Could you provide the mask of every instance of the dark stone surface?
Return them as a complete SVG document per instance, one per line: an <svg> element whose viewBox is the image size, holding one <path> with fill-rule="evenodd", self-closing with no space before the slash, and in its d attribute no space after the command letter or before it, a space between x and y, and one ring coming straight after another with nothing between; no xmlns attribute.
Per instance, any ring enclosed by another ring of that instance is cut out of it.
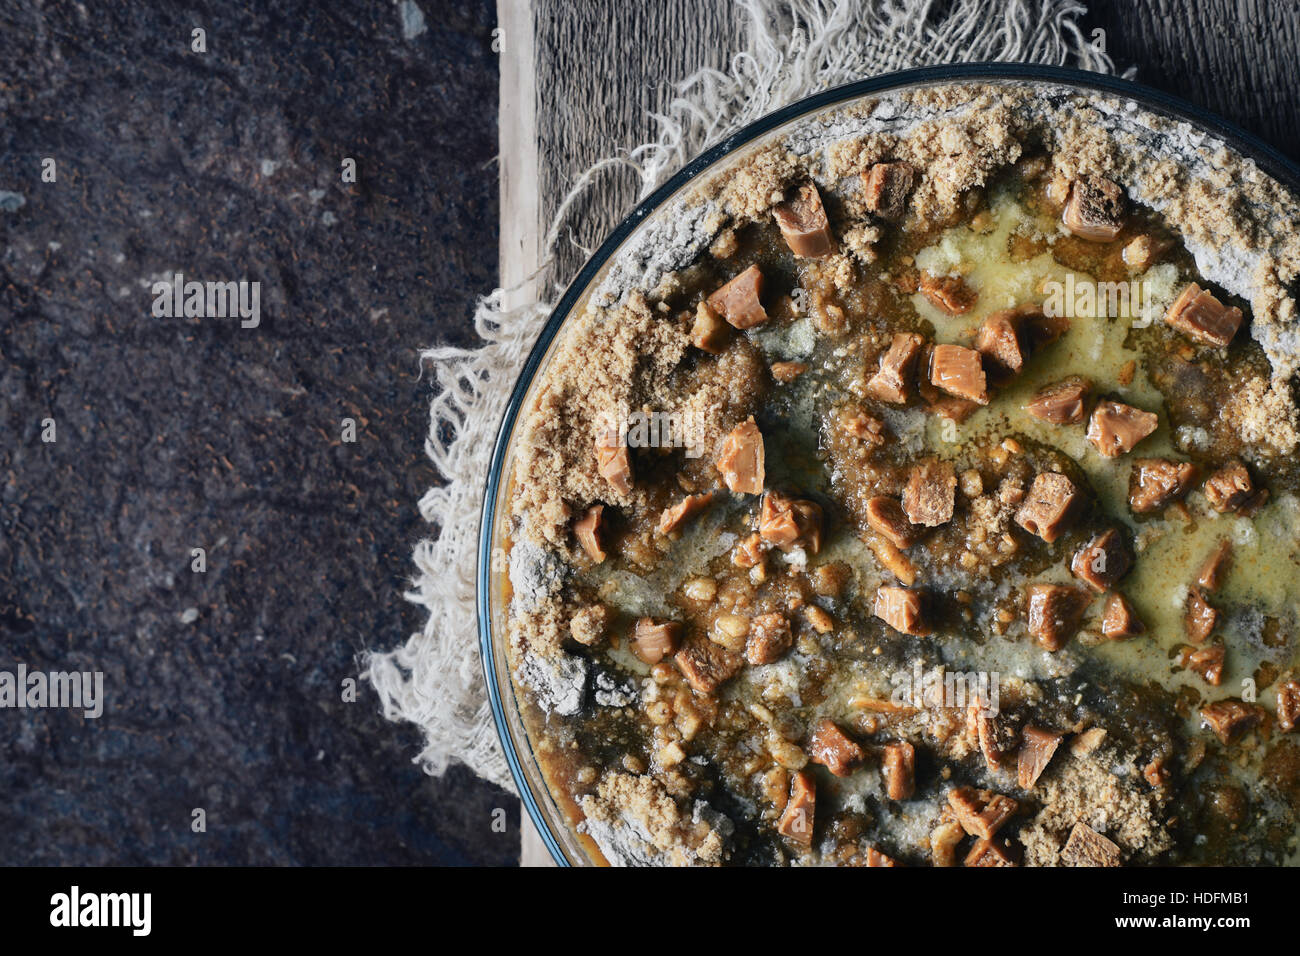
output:
<svg viewBox="0 0 1300 956"><path fill-rule="evenodd" d="M22 195L24 204L0 217L0 669L103 670L107 708L97 721L66 711L0 710L0 861L7 863L514 863L518 854L517 801L460 770L433 781L411 766L419 735L383 722L368 688L346 704L340 690L364 647L395 644L421 625L421 611L402 600L412 545L424 531L415 502L435 476L422 451L430 383L420 377L415 348L437 342L469 344L472 296L496 283L496 59L490 48L495 9L491 0L422 4L428 29L406 40L399 8L388 2L42 3L20 0L0 10L0 189ZM193 279L261 281L261 327L243 330L235 319L152 318L150 282L177 269ZM358 183L341 183L342 158L356 158ZM193 547L207 548L208 572L190 571ZM41 182L41 158L57 160L57 183ZM504 807L510 832L492 834L491 813ZM190 832L194 807L207 810L207 833ZM206 29L207 53L191 52L192 28ZM340 441L344 417L357 421L356 443ZM41 420L55 419L57 442L41 442Z"/></svg>

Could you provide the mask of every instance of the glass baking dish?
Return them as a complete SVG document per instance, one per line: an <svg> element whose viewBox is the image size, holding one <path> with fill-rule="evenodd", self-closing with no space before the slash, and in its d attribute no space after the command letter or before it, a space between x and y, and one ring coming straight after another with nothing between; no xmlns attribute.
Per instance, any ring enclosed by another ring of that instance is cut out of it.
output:
<svg viewBox="0 0 1300 956"><path fill-rule="evenodd" d="M505 411L492 456L481 520L477 577L477 607L480 648L492 712L510 770L525 808L558 865L594 865L594 845L575 830L575 822L549 790L527 734L505 652L506 572L504 555L514 438L521 411L532 398L566 322L604 278L621 250L654 220L654 216L702 174L724 168L781 134L784 129L814 116L880 94L936 85L975 84L1041 85L1085 93L1111 94L1135 102L1150 111L1183 121L1220 140L1289 188L1300 191L1300 167L1267 144L1209 113L1159 91L1112 77L1064 68L998 64L969 64L915 69L883 75L820 93L770 114L706 150L640 204L615 229L575 277L548 320L521 371Z"/></svg>

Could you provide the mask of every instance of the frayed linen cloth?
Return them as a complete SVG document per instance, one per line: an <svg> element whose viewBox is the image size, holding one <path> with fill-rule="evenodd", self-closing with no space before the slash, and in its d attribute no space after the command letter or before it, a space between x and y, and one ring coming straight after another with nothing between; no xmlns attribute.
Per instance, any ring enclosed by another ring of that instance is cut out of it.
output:
<svg viewBox="0 0 1300 956"><path fill-rule="evenodd" d="M561 203L543 244L544 268L550 263L572 206L605 168L622 165L639 178L642 198L703 149L766 114L809 95L862 78L911 67L959 62L1000 61L1074 66L1097 72L1114 71L1102 44L1084 35L1080 22L1087 8L1074 0L984 0L865 2L858 0L738 0L747 24L743 49L732 57L728 72L704 68L672 86L665 111L655 116L658 136L597 163L578 179ZM516 377L554 304L543 300L505 307L510 290L496 289L479 300L473 322L483 344L476 349L428 348L420 356L436 382L426 449L445 482L428 490L418 503L422 515L435 529L413 552L417 572L406 598L428 609L426 626L395 650L363 654L363 675L373 685L388 720L413 722L424 731L424 747L414 759L429 774L440 775L455 761L503 788L514 789L489 709L480 658L475 609L477 548L481 505L495 436Z"/></svg>

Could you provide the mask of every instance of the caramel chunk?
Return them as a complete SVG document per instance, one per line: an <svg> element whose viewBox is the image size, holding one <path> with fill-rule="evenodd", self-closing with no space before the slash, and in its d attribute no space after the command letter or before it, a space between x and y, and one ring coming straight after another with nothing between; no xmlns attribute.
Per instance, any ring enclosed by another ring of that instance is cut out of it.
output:
<svg viewBox="0 0 1300 956"><path fill-rule="evenodd" d="M968 834L987 840L992 839L999 830L1018 810L1019 804L1013 798L963 785L948 792L948 802L958 822Z"/></svg>
<svg viewBox="0 0 1300 956"><path fill-rule="evenodd" d="M1073 181L1069 199L1062 214L1062 221L1069 231L1080 238L1094 242L1110 242L1117 238L1123 227L1126 207L1124 192L1116 183L1099 176L1087 176Z"/></svg>
<svg viewBox="0 0 1300 956"><path fill-rule="evenodd" d="M872 529L883 536L898 548L908 548L924 533L923 529L910 522L897 499L886 496L877 496L868 500L865 507L867 522Z"/></svg>
<svg viewBox="0 0 1300 956"><path fill-rule="evenodd" d="M595 451L599 474L621 495L629 495L633 484L631 461L627 446L620 439L615 429L608 429L598 432L595 442Z"/></svg>
<svg viewBox="0 0 1300 956"><path fill-rule="evenodd" d="M1206 558L1198 572L1196 583L1204 592L1212 593L1218 589L1231 566L1232 544L1229 539L1225 538L1219 541L1213 551Z"/></svg>
<svg viewBox="0 0 1300 956"><path fill-rule="evenodd" d="M862 177L865 204L869 210L882 219L891 222L899 222L905 214L907 198L913 187L916 172L906 162L886 162L874 164Z"/></svg>
<svg viewBox="0 0 1300 956"><path fill-rule="evenodd" d="M1293 678L1289 677L1279 682L1276 688L1276 715L1278 728L1283 732L1291 732L1300 720L1300 682Z"/></svg>
<svg viewBox="0 0 1300 956"><path fill-rule="evenodd" d="M1184 667L1197 673L1211 686L1218 686L1222 683L1222 679L1226 658L1226 649L1221 645L1215 644L1193 650L1185 656Z"/></svg>
<svg viewBox="0 0 1300 956"><path fill-rule="evenodd" d="M916 568L903 552L887 538L877 535L869 536L868 543L880 565L892 574L905 585L910 586L916 581Z"/></svg>
<svg viewBox="0 0 1300 956"><path fill-rule="evenodd" d="M1104 457L1117 457L1130 451L1141 441L1158 429L1158 415L1116 401L1106 400L1100 402L1094 410L1088 424L1086 436Z"/></svg>
<svg viewBox="0 0 1300 956"><path fill-rule="evenodd" d="M676 652L682 632L682 624L674 621L656 622L649 617L639 619L635 626L631 649L634 654L645 663L652 666L658 663L665 657Z"/></svg>
<svg viewBox="0 0 1300 956"><path fill-rule="evenodd" d="M897 801L911 799L915 792L915 750L909 742L897 741L885 745L882 757L882 771L886 784L886 791L889 799Z"/></svg>
<svg viewBox="0 0 1300 956"><path fill-rule="evenodd" d="M750 266L709 296L706 302L725 318L728 323L737 329L744 330L765 323L769 318L761 302L764 280L762 273L757 266Z"/></svg>
<svg viewBox="0 0 1300 956"><path fill-rule="evenodd" d="M1144 514L1160 510L1173 501L1186 495L1197 478L1198 471L1195 465L1188 462L1179 462L1163 459L1146 458L1134 460L1129 483L1129 507L1134 514Z"/></svg>
<svg viewBox="0 0 1300 956"><path fill-rule="evenodd" d="M793 637L788 619L778 613L767 613L755 617L751 622L745 645L746 660L752 665L757 666L773 663L781 658L793 645Z"/></svg>
<svg viewBox="0 0 1300 956"><path fill-rule="evenodd" d="M1204 724L1210 728L1223 745L1227 746L1233 744L1263 721L1265 714L1264 709L1255 704L1250 704L1234 697L1210 703L1201 707L1199 712Z"/></svg>
<svg viewBox="0 0 1300 956"><path fill-rule="evenodd" d="M1027 606L1027 626L1030 633L1041 647L1049 651L1057 651L1077 633L1084 612L1092 599L1088 591L1077 587L1049 584L1030 585Z"/></svg>
<svg viewBox="0 0 1300 956"><path fill-rule="evenodd" d="M732 562L735 566L748 569L756 566L764 561L764 544L759 533L755 532L743 540L737 543L733 550Z"/></svg>
<svg viewBox="0 0 1300 956"><path fill-rule="evenodd" d="M897 861L877 849L873 846L868 846L866 857L868 867L898 867L901 865Z"/></svg>
<svg viewBox="0 0 1300 956"><path fill-rule="evenodd" d="M1022 736L1022 744L1017 757L1017 775L1019 787L1031 791L1050 762L1060 743L1063 735L1055 732L1031 726L1025 726Z"/></svg>
<svg viewBox="0 0 1300 956"><path fill-rule="evenodd" d="M1217 610L1209 604L1200 588L1194 587L1189 590L1185 608L1184 624L1188 639L1196 644L1203 643L1211 634L1217 625L1219 614Z"/></svg>
<svg viewBox="0 0 1300 956"><path fill-rule="evenodd" d="M604 533L603 505L597 504L588 508L581 519L574 526L575 537L586 554L596 563L602 563L607 556L602 544Z"/></svg>
<svg viewBox="0 0 1300 956"><path fill-rule="evenodd" d="M1065 476L1056 472L1043 472L1036 476L1021 506L1015 516L1016 523L1029 533L1037 535L1048 543L1054 543L1072 519L1076 505L1082 499L1074 484Z"/></svg>
<svg viewBox="0 0 1300 956"><path fill-rule="evenodd" d="M1079 423L1084 420L1086 402L1091 389L1091 382L1081 377L1073 376L1041 388L1025 406L1025 411L1036 418L1054 424L1062 425Z"/></svg>
<svg viewBox="0 0 1300 956"><path fill-rule="evenodd" d="M807 750L811 761L823 765L833 774L840 777L847 776L864 758L864 754L860 746L850 738L830 719L822 719L816 726L809 739Z"/></svg>
<svg viewBox="0 0 1300 956"><path fill-rule="evenodd" d="M1070 325L1065 317L1048 317L1040 306L1024 305L1015 308L997 311L985 318L978 331L975 345L992 374L1000 381L1004 381L1020 373L1028 359L1036 352L1057 339Z"/></svg>
<svg viewBox="0 0 1300 956"><path fill-rule="evenodd" d="M1012 855L1006 845L997 840L978 840L964 859L963 865L967 867L1013 867L1017 865Z"/></svg>
<svg viewBox="0 0 1300 956"><path fill-rule="evenodd" d="M694 346L710 354L720 354L725 348L731 337L731 328L707 300L701 300L698 305L691 331L691 341Z"/></svg>
<svg viewBox="0 0 1300 956"><path fill-rule="evenodd" d="M874 604L873 613L896 631L913 636L924 636L932 633L924 621L922 602L919 592L896 586L882 586L877 589Z"/></svg>
<svg viewBox="0 0 1300 956"><path fill-rule="evenodd" d="M1222 513L1238 510L1246 503L1254 490L1253 483L1245 465L1235 459L1213 473L1206 481L1204 491L1209 503L1217 512Z"/></svg>
<svg viewBox="0 0 1300 956"><path fill-rule="evenodd" d="M1186 287L1165 314L1164 321L1173 328L1185 334L1199 343L1220 347L1226 346L1236 334L1243 320L1243 313L1236 307L1227 308L1211 293L1193 282Z"/></svg>
<svg viewBox="0 0 1300 956"><path fill-rule="evenodd" d="M807 371L809 367L806 363L794 361L783 361L770 364L770 370L774 380L782 384L789 384Z"/></svg>
<svg viewBox="0 0 1300 956"><path fill-rule="evenodd" d="M1161 787L1167 784L1172 774L1166 764L1166 758L1163 754L1151 759L1143 769L1143 777L1153 787Z"/></svg>
<svg viewBox="0 0 1300 956"><path fill-rule="evenodd" d="M813 183L809 182L800 186L794 197L773 207L773 215L788 247L794 255L807 258L820 258L834 254L836 247L819 192Z"/></svg>
<svg viewBox="0 0 1300 956"><path fill-rule="evenodd" d="M924 271L920 276L918 288L920 292L933 306L949 315L959 315L971 311L979 296L958 276L936 276Z"/></svg>
<svg viewBox="0 0 1300 956"><path fill-rule="evenodd" d="M867 383L867 391L879 400L895 404L905 403L909 396L909 382L918 357L924 344L924 339L919 335L912 333L894 333L889 347L880 357L878 370Z"/></svg>
<svg viewBox="0 0 1300 956"><path fill-rule="evenodd" d="M1061 861L1068 866L1081 867L1117 867L1121 865L1121 851L1119 846L1081 821L1074 825L1067 842L1061 853Z"/></svg>
<svg viewBox="0 0 1300 956"><path fill-rule="evenodd" d="M688 496L678 503L664 510L661 515L657 528L658 533L665 535L671 534L696 515L707 509L714 496L712 491Z"/></svg>
<svg viewBox="0 0 1300 956"><path fill-rule="evenodd" d="M761 511L759 528L762 539L785 552L801 547L811 554L815 554L820 550L823 516L821 506L812 501L790 498L777 492L770 491L764 496Z"/></svg>
<svg viewBox="0 0 1300 956"><path fill-rule="evenodd" d="M1000 770L1004 760L1018 745L1019 735L1014 725L997 713L991 713L986 710L985 702L977 697L967 709L967 734L976 742L990 771Z"/></svg>
<svg viewBox="0 0 1300 956"><path fill-rule="evenodd" d="M735 494L761 494L765 481L765 449L763 436L751 417L737 425L725 438L716 465L726 487Z"/></svg>
<svg viewBox="0 0 1300 956"><path fill-rule="evenodd" d="M785 809L778 823L777 829L780 834L806 847L812 846L816 795L815 782L810 774L802 770L795 773L792 778L790 793Z"/></svg>
<svg viewBox="0 0 1300 956"><path fill-rule="evenodd" d="M1090 542L1078 550L1072 560L1071 569L1074 574L1098 592L1102 592L1110 588L1128 572L1132 564L1132 554L1120 533L1112 527L1093 538Z"/></svg>
<svg viewBox="0 0 1300 956"><path fill-rule="evenodd" d="M937 459L928 459L912 468L902 496L901 506L911 524L933 527L947 523L953 516L957 481L953 464Z"/></svg>
<svg viewBox="0 0 1300 956"><path fill-rule="evenodd" d="M930 357L929 380L932 385L955 397L986 406L989 401L986 378L979 352L957 345L941 344L934 347Z"/></svg>
<svg viewBox="0 0 1300 956"><path fill-rule="evenodd" d="M1111 640L1118 640L1138 635L1145 631L1145 626L1128 600L1118 592L1113 592L1106 598L1101 627L1103 636Z"/></svg>
<svg viewBox="0 0 1300 956"><path fill-rule="evenodd" d="M711 694L736 673L742 665L744 658L697 634L690 639L674 656L674 662L693 689L702 694Z"/></svg>

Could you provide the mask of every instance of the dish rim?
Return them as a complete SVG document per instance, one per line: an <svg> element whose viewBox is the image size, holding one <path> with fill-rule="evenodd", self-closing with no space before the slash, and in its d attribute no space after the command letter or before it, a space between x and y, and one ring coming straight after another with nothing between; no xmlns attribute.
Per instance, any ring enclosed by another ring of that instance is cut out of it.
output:
<svg viewBox="0 0 1300 956"><path fill-rule="evenodd" d="M520 370L495 436L481 511L476 574L476 612L481 661L495 728L520 799L557 866L572 865L560 846L526 778L507 720L494 666L490 600L495 511L510 438L526 396L554 339L596 276L632 232L697 175L735 151L788 122L847 101L907 87L952 83L1024 81L1051 83L1120 96L1189 123L1217 137L1291 191L1300 196L1300 165L1259 137L1205 109L1173 95L1138 82L1073 68L1022 64L978 63L921 67L887 73L835 87L797 101L764 116L704 150L640 202L614 228L571 281L546 322Z"/></svg>

